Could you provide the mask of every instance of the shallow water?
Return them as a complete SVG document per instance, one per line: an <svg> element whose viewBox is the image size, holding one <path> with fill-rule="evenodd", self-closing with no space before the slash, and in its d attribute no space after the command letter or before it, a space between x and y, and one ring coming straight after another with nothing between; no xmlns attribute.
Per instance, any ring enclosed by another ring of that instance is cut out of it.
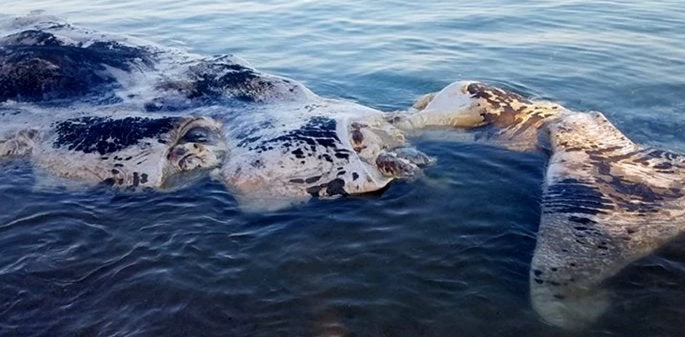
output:
<svg viewBox="0 0 685 337"><path fill-rule="evenodd" d="M32 172L23 161L0 162L0 336L312 336L316 335L377 336L681 336L685 334L685 251L681 240L628 268L609 283L615 297L612 308L593 326L583 332L562 332L539 321L528 303L528 268L535 243L545 157L471 144L462 144L433 134L414 141L420 149L440 159L417 181L395 183L380 195L315 202L271 214L243 214L223 185L208 180L183 190L166 193L118 194L106 189L74 190L35 190ZM601 110L634 141L685 152L685 12L680 1L640 4L618 1L485 1L461 4L451 2L235 1L225 4L202 1L33 1L5 0L1 16L21 15L36 10L65 17L77 25L134 36L203 54L237 53L262 70L298 79L323 96L346 98L385 110L403 109L418 96L459 79L478 79L501 84L531 96L553 99L578 110Z"/></svg>

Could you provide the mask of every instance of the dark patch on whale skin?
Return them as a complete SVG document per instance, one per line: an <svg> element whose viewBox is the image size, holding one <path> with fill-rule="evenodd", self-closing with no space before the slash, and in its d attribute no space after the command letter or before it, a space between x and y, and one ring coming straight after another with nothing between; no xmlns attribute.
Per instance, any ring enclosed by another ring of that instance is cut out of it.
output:
<svg viewBox="0 0 685 337"><path fill-rule="evenodd" d="M326 183L309 187L306 189L307 193L308 193L314 197L337 196L345 196L349 194L344 190L345 182L342 178L336 178Z"/></svg>
<svg viewBox="0 0 685 337"><path fill-rule="evenodd" d="M152 54L144 48L126 46L114 41L97 41L86 46L64 44L51 33L37 30L28 30L0 38L0 101L12 100L30 102L40 102L58 99L75 98L93 93L106 97L108 103L113 99L112 89L119 86L115 79L105 67L105 65L129 72L134 63L141 62L147 65L152 65ZM109 91L109 95L104 95L102 91Z"/></svg>
<svg viewBox="0 0 685 337"><path fill-rule="evenodd" d="M346 184L344 177L347 173L345 169L350 160L352 150L345 148L337 132L337 121L332 118L320 116L310 117L300 128L285 131L276 137L268 138L261 138L257 137L244 139L239 145L257 153L261 153L269 151L275 151L285 156L297 165L306 164L308 160L318 161L325 161L334 165L330 172L322 172L308 177L288 179L288 183L302 185L307 193L315 197L327 197L348 194L344 188ZM355 179L359 178L359 174L355 173Z"/></svg>
<svg viewBox="0 0 685 337"><path fill-rule="evenodd" d="M133 172L133 180L132 185L133 187L137 187L140 183L140 176L138 172Z"/></svg>
<svg viewBox="0 0 685 337"><path fill-rule="evenodd" d="M565 179L549 186L543 195L542 205L544 213L555 213L584 214L595 215L601 213L607 213L603 210L609 210L614 208L612 201L608 199L595 187L575 179Z"/></svg>
<svg viewBox="0 0 685 337"><path fill-rule="evenodd" d="M58 135L57 139L53 144L54 149L65 147L70 150L88 153L96 152L102 155L116 152L133 145L146 138L153 139L161 143L167 142L162 136L178 126L182 118L178 117L153 118L133 117L114 119L107 117L82 117L59 122L53 125Z"/></svg>
<svg viewBox="0 0 685 337"><path fill-rule="evenodd" d="M0 39L0 45L5 46L61 46L64 44L56 38L54 34L38 30L31 29L8 35Z"/></svg>
<svg viewBox="0 0 685 337"><path fill-rule="evenodd" d="M516 116L524 111L533 102L513 92L503 90L495 87L491 87L481 83L471 83L466 87L466 91L474 98L480 99L489 106L483 110L481 114L487 123L499 127L506 127L514 124ZM511 104L515 102L521 105L519 108L514 108Z"/></svg>
<svg viewBox="0 0 685 337"><path fill-rule="evenodd" d="M248 148L259 153L275 149L276 148L285 153L289 153L298 159L304 159L315 156L318 147L324 148L327 153L321 153L317 159L323 159L333 163L333 160L329 153L332 153L337 159L349 160L350 151L341 147L341 142L337 134L337 123L335 119L319 116L311 118L303 125L300 128L286 132L283 135L261 141L257 137L258 144ZM241 142L238 146L249 146L250 142Z"/></svg>
<svg viewBox="0 0 685 337"><path fill-rule="evenodd" d="M546 123L558 116L563 109L559 105L547 102L541 102L533 101L513 92L481 83L469 83L462 90L476 100L475 107L485 123L477 129L476 141L487 140L493 140L502 143L506 147L518 150L542 150L538 139Z"/></svg>
<svg viewBox="0 0 685 337"><path fill-rule="evenodd" d="M296 158L301 159L305 158L304 153L300 148L297 149L291 152L292 154L296 156Z"/></svg>
<svg viewBox="0 0 685 337"><path fill-rule="evenodd" d="M626 218L641 217L661 212L665 206L685 196L682 186L684 181L682 177L685 172L685 162L680 155L669 151L644 148L631 142L601 113L593 112L565 116L552 123L550 132L554 139L555 152L568 154L567 159L556 164L571 172L575 171L584 172L588 184L592 186L616 206L615 212L625 213Z"/></svg>
<svg viewBox="0 0 685 337"><path fill-rule="evenodd" d="M358 153L367 147L364 144L364 133L360 130L369 126L361 123L354 122L350 125L351 141L354 150Z"/></svg>
<svg viewBox="0 0 685 337"><path fill-rule="evenodd" d="M251 68L247 67L231 62L225 57L219 57L214 59L204 60L198 65L192 66L189 70L195 79L192 91L188 93L188 98L195 98L201 96L220 96L228 93L236 99L244 101L252 102L257 100L257 94L270 88L273 85L263 79Z"/></svg>
<svg viewBox="0 0 685 337"><path fill-rule="evenodd" d="M259 132L260 130L273 128L275 126L269 121L264 121L255 126L243 129L238 132L235 136L235 138L240 141L237 144L238 147L247 147L251 144L258 142L261 138L261 136L255 136L255 133Z"/></svg>
<svg viewBox="0 0 685 337"><path fill-rule="evenodd" d="M230 98L245 102L257 102L262 100L274 86L276 81L290 82L284 79L269 78L258 72L253 68L236 63L227 55L201 59L195 64L190 65L185 75L187 79L176 80L172 79L159 85L157 89L175 91L181 94L184 98L199 102L212 102L224 98ZM172 105L168 106L162 101L150 103L148 108L156 111L174 109Z"/></svg>
<svg viewBox="0 0 685 337"><path fill-rule="evenodd" d="M129 191L133 191L138 190L139 187L144 188L149 181L149 176L147 173L143 173L135 171L130 175L118 170L112 168L111 172L111 176L100 181L100 185L111 187L123 187Z"/></svg>
<svg viewBox="0 0 685 337"><path fill-rule="evenodd" d="M656 187L639 177L628 175L614 168L633 166L641 166L646 169L651 168L660 173L672 174L677 177L676 171L685 168L675 161L680 155L666 151L647 149L640 149L625 153L619 151L623 148L619 146L612 146L603 148L579 149L575 151L583 151L589 156L587 164L593 171L597 186L601 187L605 195L610 196L614 203L623 210L631 213L640 214L656 213L661 210L665 201L677 199L685 196L685 192L681 189L668 189ZM664 157L655 156L655 153L663 156Z"/></svg>

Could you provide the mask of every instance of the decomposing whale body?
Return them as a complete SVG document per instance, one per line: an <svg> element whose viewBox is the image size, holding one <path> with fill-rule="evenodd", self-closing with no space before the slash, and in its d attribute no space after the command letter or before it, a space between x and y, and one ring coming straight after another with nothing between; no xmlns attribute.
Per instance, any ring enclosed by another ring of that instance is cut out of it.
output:
<svg viewBox="0 0 685 337"><path fill-rule="evenodd" d="M74 27L57 19L42 17L23 17L6 24L8 33L0 41L0 156L26 156L38 167L58 177L119 186L173 187L177 182L176 176L202 174L210 171L232 191L242 208L248 210L276 209L315 197L323 198L365 193L381 189L394 179L415 177L432 159L407 145L403 132L387 121L386 114L351 102L321 98L299 83L292 80L259 72L240 59L230 55L203 57L126 38L107 35Z"/></svg>
<svg viewBox="0 0 685 337"><path fill-rule="evenodd" d="M426 97L419 107L419 114L397 118L396 123L412 126L449 125L464 127L476 127L478 138L516 150L533 150L538 148L551 153L544 182L541 217L536 246L530 270L530 297L534 309L547 323L566 328L578 328L589 324L605 311L609 304L609 293L602 287L604 282L630 263L651 253L685 231L685 156L674 152L640 146L632 142L599 112L584 113L572 112L554 103L533 101L508 91L478 83L461 82L450 85L437 94Z"/></svg>
<svg viewBox="0 0 685 337"><path fill-rule="evenodd" d="M231 55L204 57L125 38L79 29L54 18L26 17L7 22L0 43L0 157L24 157L49 175L79 182L124 187L172 188L187 180L181 178L210 175L224 183L244 210L273 210L315 197L326 198L377 191L395 179L416 177L432 159L407 144L405 133L431 127L473 128L476 139L523 152L542 148L551 154L544 185L540 229L530 273L531 304L546 322L569 329L593 322L610 303L602 283L631 262L645 256L681 232L685 224L685 160L683 155L633 144L600 113L576 113L553 103L528 100L514 93L478 83L454 83L436 94L424 96L409 112L386 113L346 101L321 98L296 81L259 72L240 59Z"/></svg>
<svg viewBox="0 0 685 337"><path fill-rule="evenodd" d="M293 100L313 95L303 86L290 80L258 72L249 66L244 60L232 55L205 57L159 46L132 38L107 34L75 27L57 18L46 16L26 16L0 24L0 31L4 35L0 40L0 102L28 102L54 105L86 102L90 105L103 105L121 103L144 105L146 111L164 111L185 109L191 106L207 105L221 101L228 103L239 101Z"/></svg>
<svg viewBox="0 0 685 337"><path fill-rule="evenodd" d="M223 139L211 135L221 134L220 124L213 120L202 117L117 117L88 116L61 120L42 127L38 126L13 132L6 132L0 143L0 154L4 156L29 156L36 167L49 173L78 183L103 184L119 187L138 188L171 188L177 179L190 172L218 167L227 151Z"/></svg>

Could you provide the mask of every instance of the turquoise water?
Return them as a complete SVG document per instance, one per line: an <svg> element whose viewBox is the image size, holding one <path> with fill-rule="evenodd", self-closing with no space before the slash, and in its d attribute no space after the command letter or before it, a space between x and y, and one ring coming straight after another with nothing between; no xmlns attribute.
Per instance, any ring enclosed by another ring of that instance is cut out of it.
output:
<svg viewBox="0 0 685 337"><path fill-rule="evenodd" d="M443 135L430 135L415 141L420 149L440 159L418 181L394 183L383 195L318 202L274 213L244 215L221 185L210 180L174 193L117 194L107 189L34 191L31 172L21 160L0 164L0 335L7 336L670 336L685 335L685 255L681 240L628 268L609 283L616 297L610 310L593 326L582 332L562 332L539 321L528 303L528 268L534 246L545 157L456 142ZM679 0L655 3L567 1L507 1L406 3L397 1L353 2L278 1L215 3L204 1L4 1L1 16L22 15L35 10L61 16L82 26L134 36L203 54L237 53L259 69L298 79L320 95L354 100L384 110L405 109L418 95L439 89L457 79L478 79L501 84L530 96L554 100L578 110L601 110L634 141L685 152L685 10Z"/></svg>

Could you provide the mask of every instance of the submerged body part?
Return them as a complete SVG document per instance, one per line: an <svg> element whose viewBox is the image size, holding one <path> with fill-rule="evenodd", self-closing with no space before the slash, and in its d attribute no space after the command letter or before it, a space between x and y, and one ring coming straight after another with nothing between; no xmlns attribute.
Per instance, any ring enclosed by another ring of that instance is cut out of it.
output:
<svg viewBox="0 0 685 337"><path fill-rule="evenodd" d="M610 304L610 294L603 286L606 281L632 262L648 255L685 231L685 155L673 152L636 145L599 112L586 113L574 112L553 103L532 101L512 92L475 82L457 82L421 101L415 114L397 119L396 123L409 127L416 125L449 125L475 128L477 139L522 151L541 150L551 154L544 179L541 215L536 247L530 270L530 293L532 306L544 321L556 326L572 329L584 327L596 320Z"/></svg>

